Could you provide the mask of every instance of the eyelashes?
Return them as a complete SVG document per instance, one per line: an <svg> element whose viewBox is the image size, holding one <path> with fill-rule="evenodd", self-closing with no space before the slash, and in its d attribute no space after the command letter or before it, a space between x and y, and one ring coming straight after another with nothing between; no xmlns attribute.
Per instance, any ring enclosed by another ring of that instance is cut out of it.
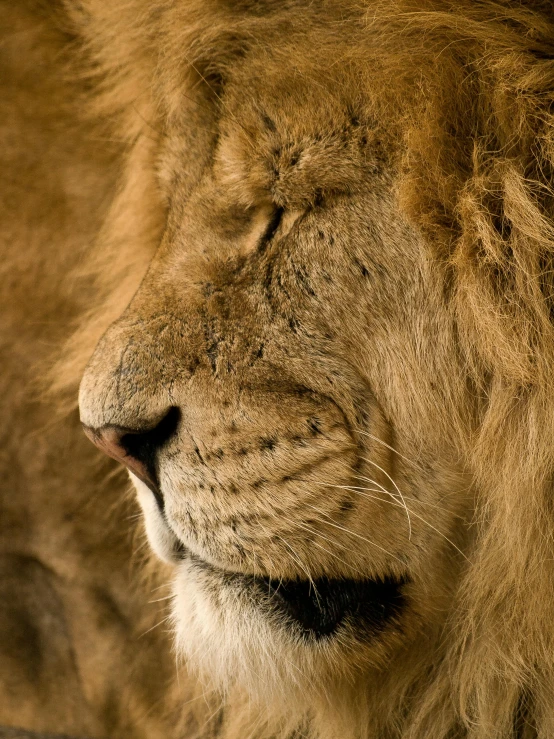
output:
<svg viewBox="0 0 554 739"><path fill-rule="evenodd" d="M279 207L274 210L266 229L259 241L258 246L258 252L263 252L267 246L272 240L281 223L285 209Z"/></svg>

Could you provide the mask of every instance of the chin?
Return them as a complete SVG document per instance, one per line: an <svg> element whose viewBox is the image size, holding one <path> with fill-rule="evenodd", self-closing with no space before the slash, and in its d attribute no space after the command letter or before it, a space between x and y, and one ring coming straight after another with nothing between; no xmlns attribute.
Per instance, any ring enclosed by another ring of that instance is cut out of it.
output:
<svg viewBox="0 0 554 739"><path fill-rule="evenodd" d="M396 573L377 577L340 578L323 576L316 579L287 579L277 576L257 575L215 565L187 547L175 534L149 488L131 473L144 515L146 532L152 549L160 559L174 566L172 617L178 657L186 661L210 688L227 692L234 687L246 690L251 699L273 706L305 701L309 694L316 700L341 684L354 682L364 672L381 668L405 637L406 614L410 609L410 577Z"/></svg>
<svg viewBox="0 0 554 739"><path fill-rule="evenodd" d="M193 555L184 554L177 566L174 584L173 617L178 651L211 687L227 690L235 686L245 689L252 698L273 705L278 701L304 700L308 694L322 695L338 681L354 680L361 671L382 666L393 643L397 643L402 634L402 618L407 605L405 580L389 578L381 580L333 580L322 578L315 581L284 581L232 572L216 568Z"/></svg>

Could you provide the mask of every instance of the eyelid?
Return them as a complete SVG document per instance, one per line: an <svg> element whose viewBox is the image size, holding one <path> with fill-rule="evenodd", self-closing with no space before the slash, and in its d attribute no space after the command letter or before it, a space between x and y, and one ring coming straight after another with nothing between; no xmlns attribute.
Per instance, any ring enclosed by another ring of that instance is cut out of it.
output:
<svg viewBox="0 0 554 739"><path fill-rule="evenodd" d="M274 211L268 223L267 227L258 244L258 250L259 252L263 251L273 238L281 223L284 212L284 208L277 207Z"/></svg>

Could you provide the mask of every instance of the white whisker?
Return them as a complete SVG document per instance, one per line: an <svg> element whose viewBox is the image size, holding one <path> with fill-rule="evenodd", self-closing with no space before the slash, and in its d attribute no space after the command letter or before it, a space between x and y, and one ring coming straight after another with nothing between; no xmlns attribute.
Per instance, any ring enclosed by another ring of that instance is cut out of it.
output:
<svg viewBox="0 0 554 739"><path fill-rule="evenodd" d="M148 601L148 603L152 604L165 601L170 600L173 598L173 595L169 595L161 598L155 599Z"/></svg>
<svg viewBox="0 0 554 739"><path fill-rule="evenodd" d="M305 573L310 584L310 588L313 588L316 599L319 605L320 604L320 600L318 591L314 581L308 569L293 548L282 536L276 535L279 540L290 550L291 555L293 559L297 564Z"/></svg>
<svg viewBox="0 0 554 739"><path fill-rule="evenodd" d="M350 564L333 552L317 542L313 541L312 543L320 549L330 555L338 561L345 565L349 570L353 570L364 578L367 576L357 568L353 568L351 564ZM320 537L332 545L335 545L336 543L312 527L308 526L307 524L303 524L296 522L286 521L290 524L296 527L302 528L310 534ZM321 523L326 523L325 521L321 521Z"/></svg>
<svg viewBox="0 0 554 739"><path fill-rule="evenodd" d="M172 614L168 614L170 615L165 616L162 620L158 622L151 627L149 628L141 634L140 634L138 638L142 638L155 629L172 619Z"/></svg>
<svg viewBox="0 0 554 739"><path fill-rule="evenodd" d="M359 428L356 428L356 431L361 434L366 436L379 443L385 447L417 469L421 469L421 467L418 463L413 460L411 460L404 455L399 452L393 447L379 438Z"/></svg>
<svg viewBox="0 0 554 739"><path fill-rule="evenodd" d="M411 515L420 520L436 532L446 541L467 561L470 561L464 553L456 544L438 529L430 523L423 517L411 510ZM392 495L394 501L388 501L366 493L361 491L363 489L352 488L348 488L353 492L363 497L370 498L384 502L404 508L404 506L396 501ZM374 489L368 488L369 491Z"/></svg>
<svg viewBox="0 0 554 739"><path fill-rule="evenodd" d="M401 559L386 549L375 542L351 530L331 521L330 515L310 504L306 503L306 505L319 513L325 517L325 524L346 532L346 533L366 542L380 550L387 555L397 560L400 564L404 565Z"/></svg>
<svg viewBox="0 0 554 739"><path fill-rule="evenodd" d="M404 497L397 484L390 474L375 462L366 458L362 458L367 462L375 467L383 473L390 481L393 485L397 492L401 500L407 516L409 533L408 539L411 541L412 533L411 521L410 517L410 513L406 504ZM386 491L390 493L391 495L390 491Z"/></svg>

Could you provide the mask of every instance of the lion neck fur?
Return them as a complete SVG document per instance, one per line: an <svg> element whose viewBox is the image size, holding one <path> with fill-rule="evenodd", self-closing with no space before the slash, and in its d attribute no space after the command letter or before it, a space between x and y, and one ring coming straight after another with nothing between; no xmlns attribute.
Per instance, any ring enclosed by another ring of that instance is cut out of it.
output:
<svg viewBox="0 0 554 739"><path fill-rule="evenodd" d="M361 87L388 124L390 141L398 141L399 197L407 215L426 236L438 263L448 276L451 305L479 407L466 452L480 493L475 518L477 539L446 630L448 643L432 667L415 657L400 681L395 673L377 699L343 696L354 727L318 727L317 737L351 736L449 739L460 737L511 739L528 731L542 737L553 736L554 652L554 572L552 492L554 412L549 388L554 340L551 318L554 246L550 181L554 155L550 101L554 79L551 61L554 25L540 3L398 1L354 6L347 3L321 4L336 20L323 35L336 57L362 75ZM89 109L123 140L125 166L121 184L94 253L77 275L95 278L96 303L85 329L76 333L57 384L72 391L98 337L129 300L158 240L164 223L164 204L153 175L162 165L156 159L156 143L165 125L188 119L188 127L210 125L227 74L251 39L268 37L273 44L294 24L308 29L318 24L317 13L287 4L230 4L222 2L175 4L138 0L116 4L88 0L69 9L77 38L89 56L81 71L93 79ZM246 699L234 698L238 706L224 736L289 736L305 719L294 716L292 720L253 718ZM193 133L183 145L195 146Z"/></svg>

